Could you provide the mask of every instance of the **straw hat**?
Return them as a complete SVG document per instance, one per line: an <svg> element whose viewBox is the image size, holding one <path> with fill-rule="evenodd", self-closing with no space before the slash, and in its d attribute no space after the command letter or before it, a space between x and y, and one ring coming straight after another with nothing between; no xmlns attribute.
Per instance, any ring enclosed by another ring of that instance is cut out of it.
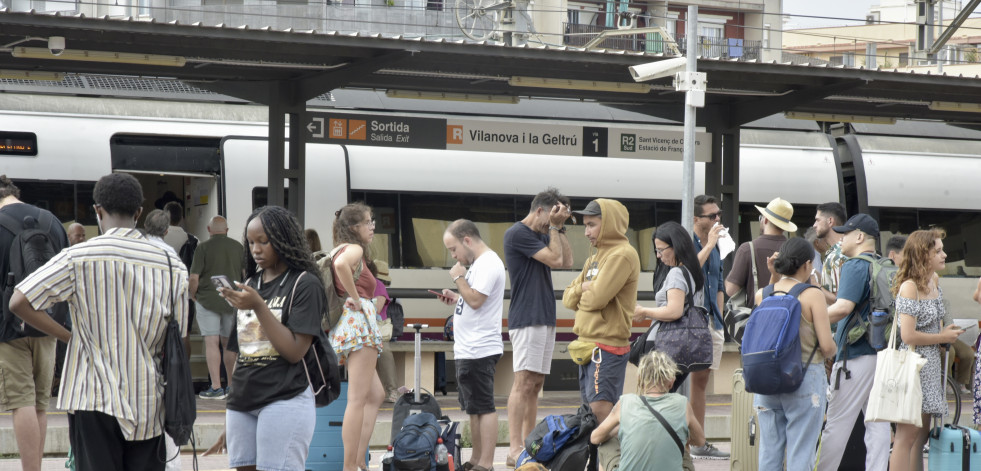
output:
<svg viewBox="0 0 981 471"><path fill-rule="evenodd" d="M791 220L793 216L793 206L787 201L781 198L777 197L770 202L765 208L759 206L755 206L763 216L767 218L772 223L785 231L793 232L797 232L797 226Z"/></svg>
<svg viewBox="0 0 981 471"><path fill-rule="evenodd" d="M389 266L386 262L381 260L375 259L374 263L378 272L377 279L381 280L386 283L391 283L391 279L389 275Z"/></svg>

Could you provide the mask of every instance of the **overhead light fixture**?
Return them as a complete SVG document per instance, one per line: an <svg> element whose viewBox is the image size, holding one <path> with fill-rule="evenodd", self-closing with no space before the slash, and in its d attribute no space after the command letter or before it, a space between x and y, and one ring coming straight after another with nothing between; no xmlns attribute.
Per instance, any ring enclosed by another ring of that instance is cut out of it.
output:
<svg viewBox="0 0 981 471"><path fill-rule="evenodd" d="M183 67L186 62L186 58L178 56L101 51L75 50L67 49L56 55L49 48L23 47L14 47L10 53L16 58L45 59L91 62L118 63L178 67Z"/></svg>
<svg viewBox="0 0 981 471"><path fill-rule="evenodd" d="M578 80L553 78L518 76L513 76L508 81L509 85L517 87L547 88L554 89L618 92L625 93L637 93L644 94L648 93L651 89L650 85L634 83L600 81Z"/></svg>
<svg viewBox="0 0 981 471"><path fill-rule="evenodd" d="M933 101L928 105L929 110L940 111L968 112L977 113L981 112L981 103L967 103L955 102Z"/></svg>
<svg viewBox="0 0 981 471"><path fill-rule="evenodd" d="M797 112L789 111L784 113L786 118L795 119L830 122L854 123L877 124L895 124L897 120L893 117L866 116L858 115L834 114Z"/></svg>
<svg viewBox="0 0 981 471"><path fill-rule="evenodd" d="M386 91L386 96L391 98L420 99L473 102L487 103L516 104L521 100L518 96L481 94L461 93L431 92L418 91L397 90L390 89Z"/></svg>
<svg viewBox="0 0 981 471"><path fill-rule="evenodd" d="M26 71L18 70L0 69L0 79L33 80L56 81L62 80L64 74L60 73L39 71Z"/></svg>

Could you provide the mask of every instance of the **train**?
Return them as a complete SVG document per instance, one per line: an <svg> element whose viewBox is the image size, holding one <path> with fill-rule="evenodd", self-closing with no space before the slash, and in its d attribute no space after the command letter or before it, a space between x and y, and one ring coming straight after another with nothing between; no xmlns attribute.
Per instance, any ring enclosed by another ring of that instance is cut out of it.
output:
<svg viewBox="0 0 981 471"><path fill-rule="evenodd" d="M602 157L501 152L492 146L480 151L375 146L307 142L304 226L318 230L325 249L330 247L334 212L349 201L364 201L374 208L377 225L371 256L389 262L394 289L421 290L452 287L446 270L454 263L442 246L441 233L456 218L474 219L490 247L502 255L503 232L527 213L533 195L548 186L558 187L579 208L595 197L619 198L630 210L629 238L642 257L642 289L650 291L656 261L650 235L660 223L681 218L681 161L672 157ZM144 215L170 190L185 202L185 229L205 241L210 217L220 214L228 217L231 237L238 237L250 212L267 203L267 110L260 106L227 102L1 93L0 98L0 171L13 179L22 190L22 199L52 211L64 223L83 223L89 237L98 234L90 196L96 180L111 172L127 172L138 178L145 192ZM841 201L850 212L867 212L878 218L883 237L938 225L946 229L948 260L942 283L954 318L978 318L981 310L970 298L981 272L981 184L981 131L937 122L900 121L892 125L803 121L776 115L744 125L740 133L739 219L729 231L745 242L759 231L755 206L779 196L791 202L800 234L812 224L816 204ZM598 103L541 100L521 105L438 103L393 99L373 90L337 90L327 99L310 105L313 111L466 119L542 127L583 123L618 128L676 130L680 136L681 126ZM562 290L577 274L590 249L580 226L572 223L568 234L574 253L573 269L552 271L555 290ZM452 312L432 299L404 299L407 318L443 320ZM558 304L560 334L571 332L573 314ZM695 193L704 193L706 158L696 162Z"/></svg>

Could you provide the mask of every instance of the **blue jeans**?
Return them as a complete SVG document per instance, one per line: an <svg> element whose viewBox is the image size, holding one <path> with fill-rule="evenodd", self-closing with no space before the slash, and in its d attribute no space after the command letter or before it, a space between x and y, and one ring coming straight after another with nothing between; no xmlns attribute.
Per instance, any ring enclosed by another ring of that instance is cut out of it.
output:
<svg viewBox="0 0 981 471"><path fill-rule="evenodd" d="M826 391L828 386L823 364L811 364L805 374L803 382L796 392L776 395L754 395L754 405L757 410L761 435L759 454L759 470L783 469L786 454L787 471L810 471L814 468L816 456L816 447L820 436L826 404Z"/></svg>

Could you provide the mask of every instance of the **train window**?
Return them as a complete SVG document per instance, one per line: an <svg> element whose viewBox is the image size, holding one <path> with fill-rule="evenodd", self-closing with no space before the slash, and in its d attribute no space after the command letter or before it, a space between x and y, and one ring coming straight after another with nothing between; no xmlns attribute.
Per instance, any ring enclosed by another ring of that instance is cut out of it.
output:
<svg viewBox="0 0 981 471"><path fill-rule="evenodd" d="M944 249L947 254L946 267L940 274L944 276L981 276L981 250L976 249L974 243L981 239L981 212L900 208L878 209L878 217L883 245L894 234L908 235L916 230L936 227L944 229L947 235L944 241Z"/></svg>
<svg viewBox="0 0 981 471"><path fill-rule="evenodd" d="M36 156L38 152L37 147L37 139L36 134L23 132L0 132L0 154L7 155L30 156Z"/></svg>
<svg viewBox="0 0 981 471"><path fill-rule="evenodd" d="M20 200L52 212L59 221L66 223L75 221L88 226L94 226L96 222L92 207L93 203L92 194L94 183L86 182L21 181L14 182L21 191Z"/></svg>
<svg viewBox="0 0 981 471"><path fill-rule="evenodd" d="M254 210L267 205L268 199L268 188L263 186L264 187L254 187L252 190L252 210ZM289 199L288 187L284 191L284 207L288 207Z"/></svg>
<svg viewBox="0 0 981 471"><path fill-rule="evenodd" d="M412 268L449 267L455 263L442 244L442 234L452 221L461 218L470 219L476 223L486 243L503 258L503 237L506 230L527 214L532 198L528 196L355 192L351 195L353 201L363 201L374 209L377 225L371 249L374 257L388 261L392 267ZM674 202L634 201L622 201L631 215L627 235L630 242L639 251L643 270L653 270L655 265L651 236L658 221L677 220L681 204ZM583 263L590 253L590 246L583 235L584 227L580 217L575 224L567 223L568 233L574 256L574 269L581 269ZM586 198L572 198L573 209L581 209L591 200Z"/></svg>

